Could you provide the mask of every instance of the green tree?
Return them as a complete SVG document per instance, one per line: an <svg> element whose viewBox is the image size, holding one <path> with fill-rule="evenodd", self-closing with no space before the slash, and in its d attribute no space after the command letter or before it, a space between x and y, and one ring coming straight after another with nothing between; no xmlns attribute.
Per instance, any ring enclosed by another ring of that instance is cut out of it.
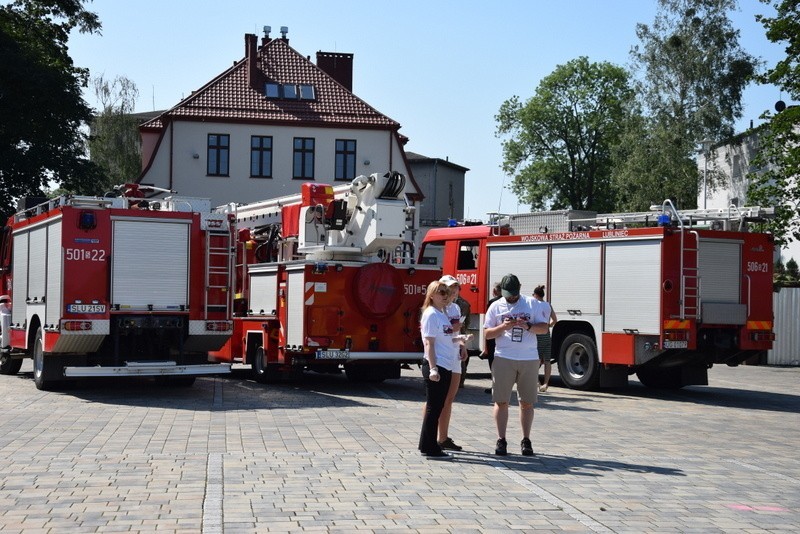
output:
<svg viewBox="0 0 800 534"><path fill-rule="evenodd" d="M792 257L786 264L786 272L795 280L800 279L800 273L798 269L798 264Z"/></svg>
<svg viewBox="0 0 800 534"><path fill-rule="evenodd" d="M763 116L768 120L768 126L760 140L759 152L752 165L760 171L751 174L747 202L776 207L776 218L766 223L774 235L776 242L782 244L800 239L800 142L800 106L791 106L774 114L767 112ZM785 43L786 57L778 62L758 78L761 83L774 84L789 94L792 99L800 101L800 3L796 0L782 0L773 3L777 14L773 17L759 16L758 20L765 26L767 38L772 42ZM766 4L770 4L770 0L761 0Z"/></svg>
<svg viewBox="0 0 800 534"><path fill-rule="evenodd" d="M693 161L700 141L704 139L722 140L732 135L734 122L742 115L742 92L758 67L758 61L739 46L739 31L734 29L727 14L738 6L737 0L659 0L659 10L652 25L638 24L636 32L641 44L634 47L631 53L634 69L640 74L637 87L647 119L628 132L624 150L619 152L615 174L615 185L627 194L624 208L637 210L664 199L652 197L658 192L676 201L681 208L695 207L701 176ZM708 177L709 191L724 181L724 177L712 169Z"/></svg>
<svg viewBox="0 0 800 534"><path fill-rule="evenodd" d="M138 94L138 90L134 82L123 76L119 76L108 82L102 75L92 79L92 84L96 96L101 105L102 111L93 119L89 144L91 160L100 166L107 181L98 185L107 190L115 185L133 181L139 176L141 169L141 158L139 150L139 134L137 121L132 115Z"/></svg>
<svg viewBox="0 0 800 534"><path fill-rule="evenodd" d="M504 102L496 116L498 137L507 137L503 142L503 170L514 178L510 188L523 202L530 204L533 209L561 209L568 208L607 211L614 203L610 184L612 148L622 134L625 116L633 97L626 70L608 63L591 63L585 56L556 67L553 72L542 80L533 97L523 104L517 95Z"/></svg>
<svg viewBox="0 0 800 534"><path fill-rule="evenodd" d="M82 88L86 86L88 71L75 66L68 53L67 40L73 28L85 33L99 32L101 26L96 15L84 9L82 0L17 0L0 7L0 117L0 211L4 216L13 213L17 199L23 196L42 194L53 182L77 191L87 190L98 176L97 168L85 157L85 136L80 128L91 119L91 110L82 97Z"/></svg>

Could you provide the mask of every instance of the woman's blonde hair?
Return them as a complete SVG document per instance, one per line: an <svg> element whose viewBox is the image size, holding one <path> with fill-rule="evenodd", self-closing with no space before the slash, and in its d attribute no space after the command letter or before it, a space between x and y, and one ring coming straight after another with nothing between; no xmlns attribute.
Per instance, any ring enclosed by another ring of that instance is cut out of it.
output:
<svg viewBox="0 0 800 534"><path fill-rule="evenodd" d="M422 306L422 310L424 310L432 304L433 295L439 291L442 290L446 291L449 295L450 290L448 286L438 280L433 280L428 286L426 292L425 298Z"/></svg>

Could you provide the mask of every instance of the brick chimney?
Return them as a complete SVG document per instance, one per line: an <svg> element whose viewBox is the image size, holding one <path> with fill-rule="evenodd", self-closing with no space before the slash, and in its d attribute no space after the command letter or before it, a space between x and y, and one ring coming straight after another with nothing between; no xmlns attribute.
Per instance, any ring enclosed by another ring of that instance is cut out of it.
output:
<svg viewBox="0 0 800 534"><path fill-rule="evenodd" d="M349 91L352 92L353 54L317 51L316 58L318 67Z"/></svg>
<svg viewBox="0 0 800 534"><path fill-rule="evenodd" d="M246 71L247 81L248 85L254 89L259 90L258 83L257 50L257 43L258 37L254 34L245 34L245 49Z"/></svg>

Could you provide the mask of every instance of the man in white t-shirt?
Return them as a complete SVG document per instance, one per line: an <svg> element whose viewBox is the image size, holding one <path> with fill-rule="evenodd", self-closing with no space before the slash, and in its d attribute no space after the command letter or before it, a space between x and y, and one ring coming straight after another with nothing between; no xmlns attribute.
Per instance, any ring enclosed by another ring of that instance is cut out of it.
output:
<svg viewBox="0 0 800 534"><path fill-rule="evenodd" d="M539 365L536 334L548 332L548 323L537 322L537 303L533 299L520 294L521 284L518 278L512 274L508 274L501 279L500 288L502 297L491 304L486 313L484 325L484 335L486 339L495 339L495 355L492 367L492 390L494 405L494 415L498 436L495 453L502 456L507 454L506 434L508 419L508 407L514 384L516 384L520 408L520 421L523 437L521 444L521 451L524 456L534 455L530 438L534 415L534 405L537 398Z"/></svg>

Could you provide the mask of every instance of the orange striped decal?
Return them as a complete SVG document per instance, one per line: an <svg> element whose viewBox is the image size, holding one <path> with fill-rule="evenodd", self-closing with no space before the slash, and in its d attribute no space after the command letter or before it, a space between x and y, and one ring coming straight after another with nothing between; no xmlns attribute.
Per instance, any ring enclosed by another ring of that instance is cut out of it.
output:
<svg viewBox="0 0 800 534"><path fill-rule="evenodd" d="M771 321L747 321L746 328L749 330L772 330L773 324Z"/></svg>
<svg viewBox="0 0 800 534"><path fill-rule="evenodd" d="M679 330L690 329L691 322L688 320L664 320L664 330Z"/></svg>

